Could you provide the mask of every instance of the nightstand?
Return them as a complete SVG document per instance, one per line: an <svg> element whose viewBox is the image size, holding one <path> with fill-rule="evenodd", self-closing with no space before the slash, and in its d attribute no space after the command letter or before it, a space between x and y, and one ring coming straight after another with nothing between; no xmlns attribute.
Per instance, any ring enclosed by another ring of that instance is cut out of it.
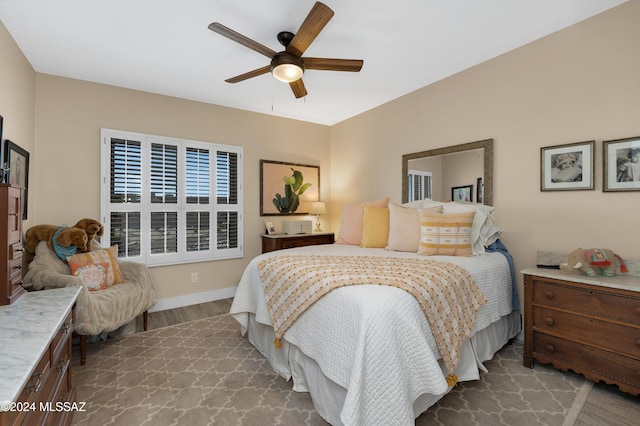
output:
<svg viewBox="0 0 640 426"><path fill-rule="evenodd" d="M278 234L272 235L262 234L262 253L265 253L278 250L306 246L324 244L333 244L335 240L334 233L314 233L310 234Z"/></svg>
<svg viewBox="0 0 640 426"><path fill-rule="evenodd" d="M572 370L592 380L617 385L620 390L635 395L640 394L640 277L617 275L610 278L601 276L591 277L570 274L559 270L528 268L523 270L525 294L525 337L523 365L532 369L535 360L542 363L549 363L561 370Z"/></svg>

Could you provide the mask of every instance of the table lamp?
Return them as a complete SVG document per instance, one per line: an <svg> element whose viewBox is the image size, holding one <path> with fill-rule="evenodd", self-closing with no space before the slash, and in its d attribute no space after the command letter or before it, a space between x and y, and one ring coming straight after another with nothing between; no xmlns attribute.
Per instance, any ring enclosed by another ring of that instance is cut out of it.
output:
<svg viewBox="0 0 640 426"><path fill-rule="evenodd" d="M326 208L325 203L320 201L315 201L317 202L311 202L311 204L309 214L314 215L316 215L316 226L314 230L314 232L321 232L322 230L320 226L320 220L319 216L326 213Z"/></svg>

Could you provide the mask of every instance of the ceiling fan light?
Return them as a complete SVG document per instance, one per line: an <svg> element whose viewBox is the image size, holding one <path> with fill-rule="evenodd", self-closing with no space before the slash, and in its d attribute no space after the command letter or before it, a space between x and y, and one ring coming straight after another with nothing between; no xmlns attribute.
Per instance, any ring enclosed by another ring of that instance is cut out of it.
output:
<svg viewBox="0 0 640 426"><path fill-rule="evenodd" d="M271 71L273 76L278 80L289 83L296 81L301 78L304 72L304 63L301 58L286 52L280 52L274 56L271 62Z"/></svg>
<svg viewBox="0 0 640 426"><path fill-rule="evenodd" d="M284 82L290 83L296 81L301 78L303 74L303 70L298 66L294 64L282 64L273 68L272 75L277 79Z"/></svg>

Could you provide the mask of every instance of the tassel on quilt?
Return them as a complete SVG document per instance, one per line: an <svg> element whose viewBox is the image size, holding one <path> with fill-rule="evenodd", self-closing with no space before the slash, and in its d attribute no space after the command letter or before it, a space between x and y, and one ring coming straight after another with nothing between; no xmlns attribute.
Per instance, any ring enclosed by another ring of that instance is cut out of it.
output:
<svg viewBox="0 0 640 426"><path fill-rule="evenodd" d="M456 385L458 381L458 379L456 375L455 374L451 374L447 376L446 379L448 386L452 387Z"/></svg>
<svg viewBox="0 0 640 426"><path fill-rule="evenodd" d="M276 338L274 341L275 346L278 350L279 349L282 347L281 339L280 338Z"/></svg>

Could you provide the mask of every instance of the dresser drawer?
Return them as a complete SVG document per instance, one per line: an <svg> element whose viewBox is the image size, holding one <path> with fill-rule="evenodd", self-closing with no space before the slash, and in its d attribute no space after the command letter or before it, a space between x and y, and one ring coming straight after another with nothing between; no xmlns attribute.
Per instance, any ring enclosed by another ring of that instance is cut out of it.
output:
<svg viewBox="0 0 640 426"><path fill-rule="evenodd" d="M596 346L604 345L613 352L618 352L635 358L640 361L640 326L634 326L603 320L596 317L592 317L535 306L533 310L533 324L534 330L547 332L568 339Z"/></svg>
<svg viewBox="0 0 640 426"><path fill-rule="evenodd" d="M544 363L553 362L556 367L562 367L578 371L594 381L602 380L608 383L616 383L621 390L637 395L640 393L640 361L631 359L627 357L548 335L534 332L534 344L533 351L537 360ZM592 368L597 365L597 369Z"/></svg>
<svg viewBox="0 0 640 426"><path fill-rule="evenodd" d="M51 354L51 362L52 368L58 358L68 356L64 351L68 352L68 346L71 336L73 329L73 318L71 310L65 318L60 328L52 341L51 346L52 349Z"/></svg>
<svg viewBox="0 0 640 426"><path fill-rule="evenodd" d="M294 238L283 240L281 246L283 249L313 245L324 244L330 244L333 242L327 237L297 237Z"/></svg>
<svg viewBox="0 0 640 426"><path fill-rule="evenodd" d="M537 304L552 306L569 310L640 325L640 297L622 296L591 288L573 287L542 281L534 280L535 284L533 302Z"/></svg>

